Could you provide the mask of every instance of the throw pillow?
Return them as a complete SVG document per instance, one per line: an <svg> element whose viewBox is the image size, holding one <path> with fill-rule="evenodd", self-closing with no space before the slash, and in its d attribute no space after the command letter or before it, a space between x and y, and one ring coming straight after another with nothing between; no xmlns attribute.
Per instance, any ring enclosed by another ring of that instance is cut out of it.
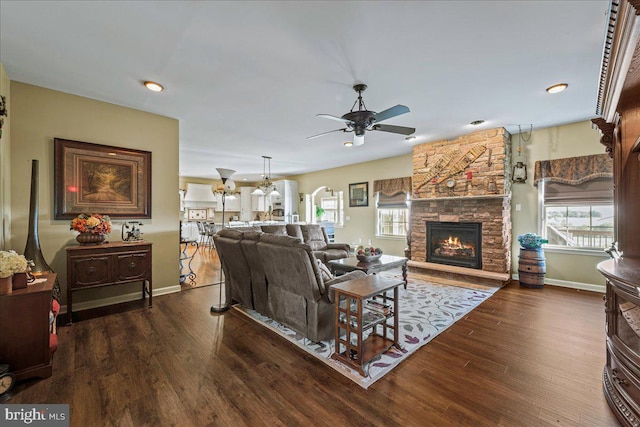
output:
<svg viewBox="0 0 640 427"><path fill-rule="evenodd" d="M331 280L334 278L330 270L321 260L317 259L316 260L318 267L318 269L324 282Z"/></svg>

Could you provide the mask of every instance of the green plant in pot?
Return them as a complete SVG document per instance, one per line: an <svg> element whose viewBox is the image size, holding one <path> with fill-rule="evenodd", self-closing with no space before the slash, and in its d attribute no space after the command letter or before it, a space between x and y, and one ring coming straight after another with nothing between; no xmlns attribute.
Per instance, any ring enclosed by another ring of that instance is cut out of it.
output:
<svg viewBox="0 0 640 427"><path fill-rule="evenodd" d="M522 249L540 249L543 243L548 243L548 240L543 238L539 236L534 233L526 233L518 236L518 240L520 244Z"/></svg>
<svg viewBox="0 0 640 427"><path fill-rule="evenodd" d="M317 219L319 219L324 215L325 211L325 209L320 206L316 206L316 211L315 215Z"/></svg>

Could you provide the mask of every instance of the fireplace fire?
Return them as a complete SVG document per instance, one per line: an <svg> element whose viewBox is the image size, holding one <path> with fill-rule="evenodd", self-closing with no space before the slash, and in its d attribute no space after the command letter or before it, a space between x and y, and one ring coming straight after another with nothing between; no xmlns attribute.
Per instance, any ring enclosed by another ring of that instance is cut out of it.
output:
<svg viewBox="0 0 640 427"><path fill-rule="evenodd" d="M469 223L435 222L427 221L427 244L426 253L428 262L458 266L478 269L482 269L481 244L481 223Z"/></svg>

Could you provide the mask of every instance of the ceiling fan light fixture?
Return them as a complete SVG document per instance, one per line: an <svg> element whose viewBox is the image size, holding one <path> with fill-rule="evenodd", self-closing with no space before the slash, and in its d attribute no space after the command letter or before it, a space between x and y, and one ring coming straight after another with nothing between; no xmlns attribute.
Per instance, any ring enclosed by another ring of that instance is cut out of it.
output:
<svg viewBox="0 0 640 427"><path fill-rule="evenodd" d="M353 142L351 141L345 141L344 144L345 147L351 147L353 146Z"/></svg>
<svg viewBox="0 0 640 427"><path fill-rule="evenodd" d="M156 92L162 92L164 89L164 87L160 84L156 82L150 81L145 81L144 84L145 87L150 90Z"/></svg>
<svg viewBox="0 0 640 427"><path fill-rule="evenodd" d="M552 94L561 92L568 88L568 84L564 83L559 83L561 84L556 84L551 86L546 89L547 92Z"/></svg>

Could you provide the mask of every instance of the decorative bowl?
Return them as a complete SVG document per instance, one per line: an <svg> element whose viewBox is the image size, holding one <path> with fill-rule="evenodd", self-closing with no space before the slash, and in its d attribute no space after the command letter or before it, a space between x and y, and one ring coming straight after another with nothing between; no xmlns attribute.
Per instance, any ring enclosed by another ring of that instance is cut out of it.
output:
<svg viewBox="0 0 640 427"><path fill-rule="evenodd" d="M362 255L356 255L356 257L359 261L364 262L370 262L378 260L382 255L383 254L379 254L377 255L370 256Z"/></svg>

